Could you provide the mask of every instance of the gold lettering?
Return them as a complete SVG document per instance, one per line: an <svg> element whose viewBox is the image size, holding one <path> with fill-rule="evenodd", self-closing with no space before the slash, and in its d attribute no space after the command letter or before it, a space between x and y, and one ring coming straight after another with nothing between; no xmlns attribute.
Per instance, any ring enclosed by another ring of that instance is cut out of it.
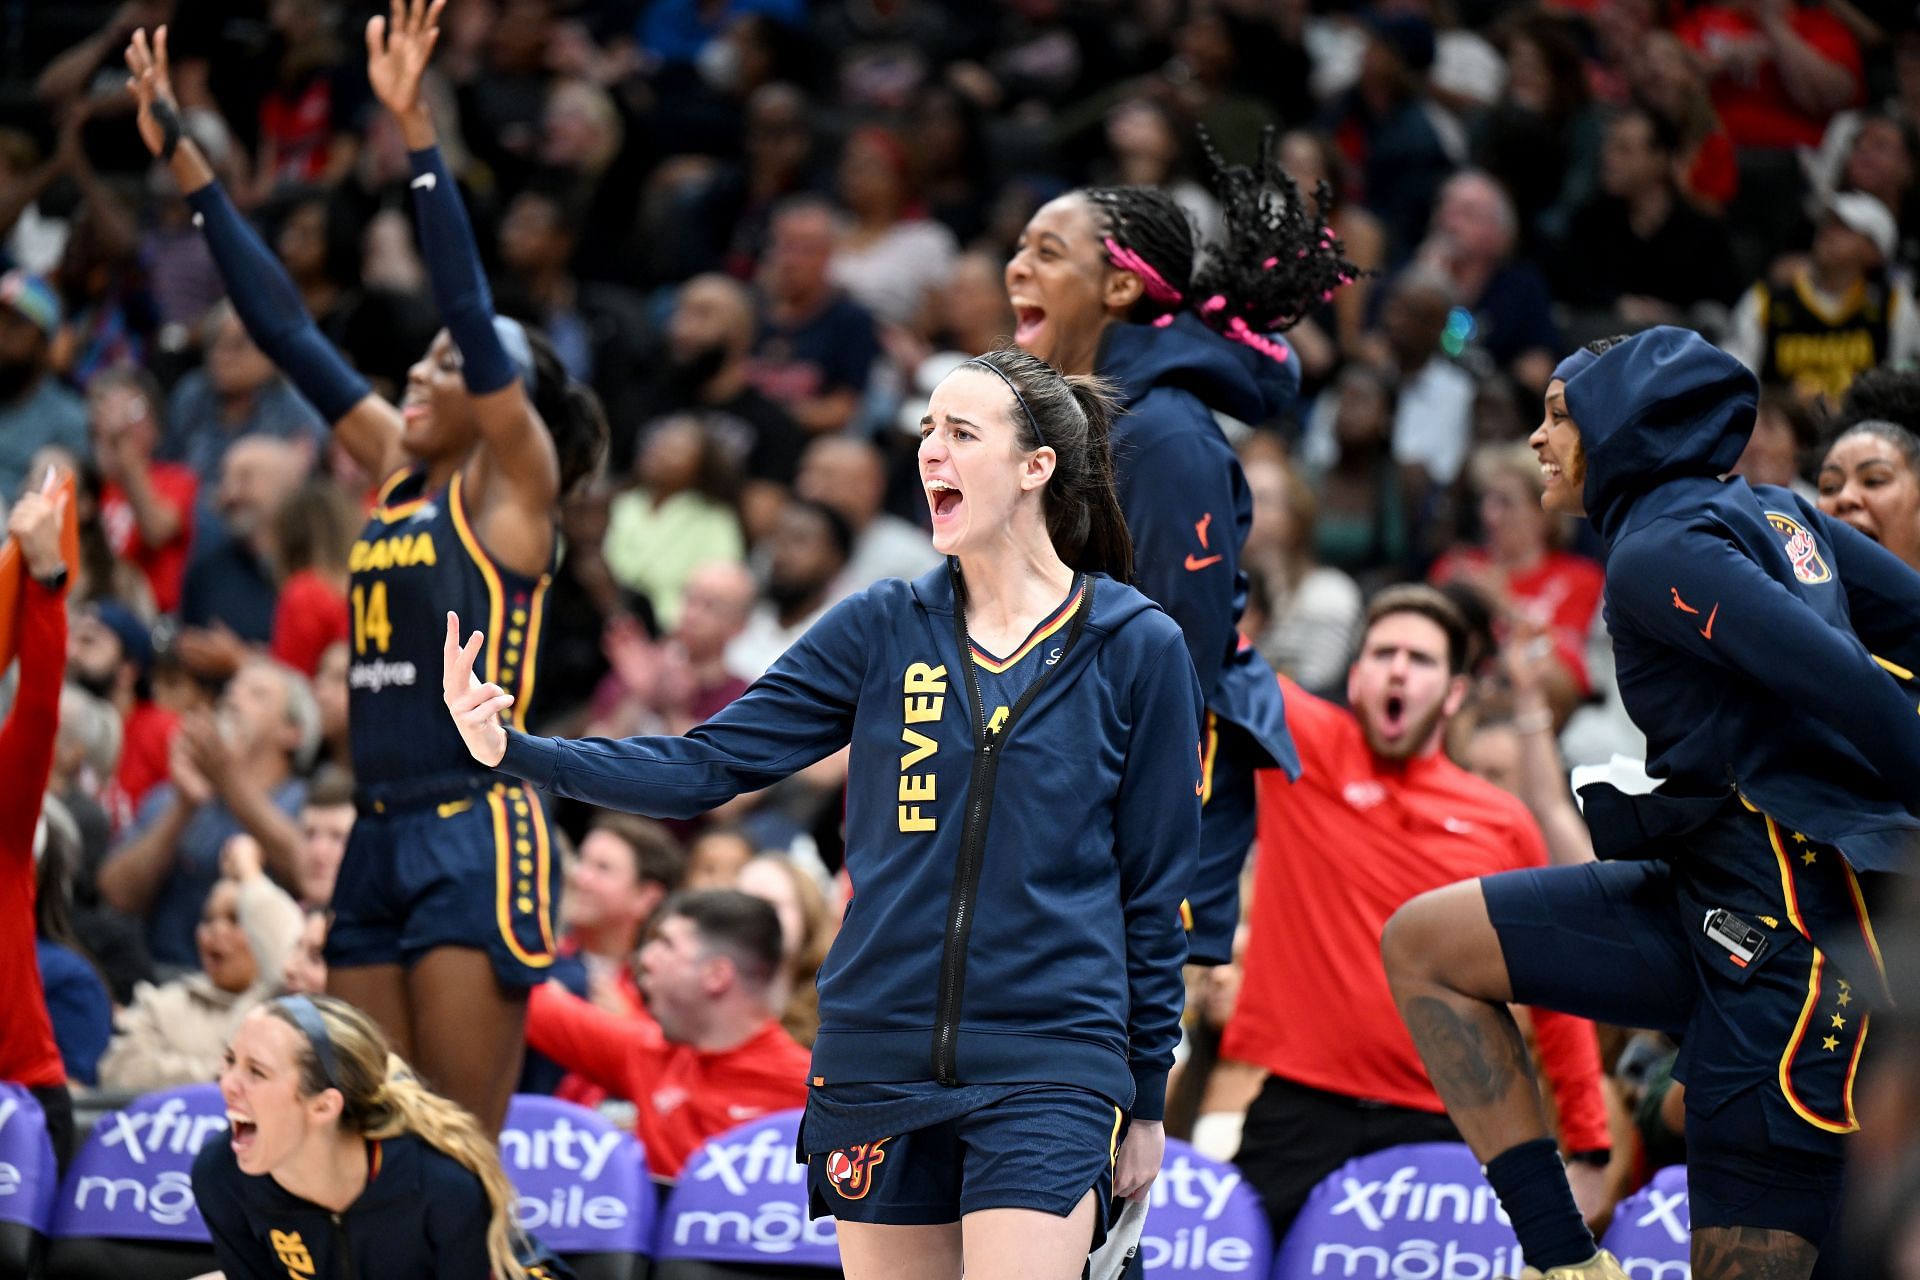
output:
<svg viewBox="0 0 1920 1280"><path fill-rule="evenodd" d="M903 685L904 692L909 695L928 694L943 695L946 691L946 670L944 665L936 667L916 662L907 667Z"/></svg>
<svg viewBox="0 0 1920 1280"><path fill-rule="evenodd" d="M937 741L915 730L903 729L902 740L913 747L912 751L902 756L900 766L903 773L938 751Z"/></svg>
<svg viewBox="0 0 1920 1280"><path fill-rule="evenodd" d="M936 798L936 774L920 774L918 775L903 775L900 779L898 798L903 805L909 802L933 802Z"/></svg>
<svg viewBox="0 0 1920 1280"><path fill-rule="evenodd" d="M934 696L923 696L919 697L907 697L904 701L904 720L910 724L921 723L938 720L942 713L945 698Z"/></svg>
<svg viewBox="0 0 1920 1280"><path fill-rule="evenodd" d="M922 816L918 806L909 807L902 805L899 809L899 829L902 833L929 832L936 830L936 819L931 816Z"/></svg>

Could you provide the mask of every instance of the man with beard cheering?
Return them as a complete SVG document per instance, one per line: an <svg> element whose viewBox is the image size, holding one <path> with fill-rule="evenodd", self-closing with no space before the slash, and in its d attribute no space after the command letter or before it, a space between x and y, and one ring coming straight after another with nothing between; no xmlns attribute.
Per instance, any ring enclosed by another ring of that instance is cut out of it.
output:
<svg viewBox="0 0 1920 1280"><path fill-rule="evenodd" d="M1398 907L1428 889L1492 871L1546 865L1546 850L1538 827L1518 800L1459 768L1440 751L1447 723L1466 699L1466 623L1452 602L1431 587L1391 586L1374 597L1348 683L1349 713L1313 696L1282 676L1289 724L1307 769L1290 787L1277 771L1259 773L1258 842L1244 984L1223 1041L1222 1058L1256 1065L1271 1074L1248 1112L1237 1163L1263 1200L1279 1239L1319 1180L1353 1157L1403 1143L1459 1140L1394 1005L1378 950L1381 929ZM1600 1204L1609 1140L1596 1037L1587 1022L1536 1009L1536 1036L1554 1092L1576 1189L1590 1212Z"/></svg>

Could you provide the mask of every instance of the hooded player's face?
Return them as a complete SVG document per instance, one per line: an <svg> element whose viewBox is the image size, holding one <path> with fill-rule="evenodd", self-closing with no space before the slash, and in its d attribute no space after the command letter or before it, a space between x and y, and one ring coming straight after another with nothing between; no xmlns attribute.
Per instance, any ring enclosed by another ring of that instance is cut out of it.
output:
<svg viewBox="0 0 1920 1280"><path fill-rule="evenodd" d="M1005 383L985 368L964 366L951 373L935 389L922 422L919 466L931 513L933 545L943 555L971 555L989 551L997 542L1018 553L1007 536L1020 512L1040 515L1041 490L1053 473L1055 451L1045 446L1030 452L1021 449L1014 418L1024 423L1024 412Z"/></svg>
<svg viewBox="0 0 1920 1280"><path fill-rule="evenodd" d="M1565 382L1555 379L1547 385L1543 420L1530 437L1529 443L1540 462L1544 487L1540 505L1547 512L1585 516L1583 488L1585 467L1579 429L1569 414L1565 402Z"/></svg>
<svg viewBox="0 0 1920 1280"><path fill-rule="evenodd" d="M314 1098L302 1094L300 1060L305 1047L303 1035L280 1017L260 1007L243 1019L226 1053L218 1081L230 1126L230 1143L243 1173L259 1176L286 1165L317 1133L331 1132L339 1111L339 1094L331 1089Z"/></svg>
<svg viewBox="0 0 1920 1280"><path fill-rule="evenodd" d="M1388 761L1403 761L1436 749L1442 722L1458 710L1468 691L1465 677L1450 675L1448 637L1438 623L1420 613L1404 612L1383 615L1367 630L1360 654L1349 671L1348 698L1372 753Z"/></svg>

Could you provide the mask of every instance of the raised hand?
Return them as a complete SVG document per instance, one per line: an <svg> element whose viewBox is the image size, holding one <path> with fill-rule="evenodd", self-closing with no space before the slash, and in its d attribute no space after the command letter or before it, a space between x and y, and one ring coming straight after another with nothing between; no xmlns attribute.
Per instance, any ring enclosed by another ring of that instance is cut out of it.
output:
<svg viewBox="0 0 1920 1280"><path fill-rule="evenodd" d="M130 74L128 85L136 100L138 129L143 142L154 156L164 158L167 149L168 127L165 122L171 113L176 138L178 127L177 103L171 83L167 48L168 28L164 24L155 29L150 43L145 29L134 31L124 58Z"/></svg>
<svg viewBox="0 0 1920 1280"><path fill-rule="evenodd" d="M19 546L29 574L42 580L54 576L64 564L60 548L60 534L66 502L64 492L51 497L41 492L30 492L22 495L8 515L6 530Z"/></svg>
<svg viewBox="0 0 1920 1280"><path fill-rule="evenodd" d="M447 630L443 650L443 697L464 742L473 758L487 767L497 766L504 756L508 739L499 718L515 699L496 684L480 682L473 667L486 638L476 630L463 646L459 640L459 619L451 610L447 616Z"/></svg>
<svg viewBox="0 0 1920 1280"><path fill-rule="evenodd" d="M446 0L391 0L391 18L370 18L366 30L369 81L377 98L397 116L404 117L419 110L420 83L440 34L438 20Z"/></svg>

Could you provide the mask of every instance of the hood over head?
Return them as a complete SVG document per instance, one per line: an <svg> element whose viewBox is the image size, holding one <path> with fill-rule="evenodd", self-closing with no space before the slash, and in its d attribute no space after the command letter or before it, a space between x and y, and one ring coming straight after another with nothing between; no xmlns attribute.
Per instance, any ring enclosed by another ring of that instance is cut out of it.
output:
<svg viewBox="0 0 1920 1280"><path fill-rule="evenodd" d="M1715 478L1730 471L1745 448L1755 421L1758 381L1744 365L1690 330L1662 325L1628 338L1575 372L1565 382L1566 408L1579 429L1586 470L1582 497L1589 517L1610 544L1636 499L1661 484L1687 477Z"/></svg>
<svg viewBox="0 0 1920 1280"><path fill-rule="evenodd" d="M1129 409L1157 385L1170 385L1188 391L1209 408L1251 425L1267 421L1287 410L1297 395L1301 377L1298 355L1278 336L1269 340L1287 358L1281 359L1216 332L1190 312L1182 312L1166 325L1117 323L1106 328L1096 360L1096 373L1117 383L1122 402Z"/></svg>

